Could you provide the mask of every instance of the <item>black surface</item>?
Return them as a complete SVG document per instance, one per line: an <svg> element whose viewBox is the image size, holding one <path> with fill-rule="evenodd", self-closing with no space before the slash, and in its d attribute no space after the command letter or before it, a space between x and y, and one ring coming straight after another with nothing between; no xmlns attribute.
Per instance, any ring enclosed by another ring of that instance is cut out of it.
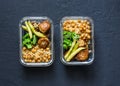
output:
<svg viewBox="0 0 120 86"><path fill-rule="evenodd" d="M0 0L0 40L1 38L0 45L0 86L120 86L120 52L120 18L120 0ZM19 39L18 24L20 20L20 19L25 16L47 16L51 18L53 20L55 29L55 40L54 38L55 46L55 56L56 58L53 65L47 68L26 68L21 65L19 61ZM95 60L93 64L89 66L67 67L63 65L60 61L60 56L59 52L60 52L59 40L60 36L59 31L60 31L59 24L60 19L64 16L76 16L89 16L93 18L95 26Z"/></svg>

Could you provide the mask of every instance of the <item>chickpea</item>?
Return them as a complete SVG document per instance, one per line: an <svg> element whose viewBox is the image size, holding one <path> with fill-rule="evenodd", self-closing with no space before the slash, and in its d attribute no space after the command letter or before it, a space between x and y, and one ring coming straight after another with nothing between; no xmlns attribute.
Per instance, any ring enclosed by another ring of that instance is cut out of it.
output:
<svg viewBox="0 0 120 86"><path fill-rule="evenodd" d="M46 50L50 50L50 48L46 48Z"/></svg>
<svg viewBox="0 0 120 86"><path fill-rule="evenodd" d="M38 58L37 62L41 62L40 58L39 60Z"/></svg>
<svg viewBox="0 0 120 86"><path fill-rule="evenodd" d="M48 55L48 59L52 58L50 57L52 56Z"/></svg>
<svg viewBox="0 0 120 86"><path fill-rule="evenodd" d="M44 55L43 57L44 61L47 57L47 54L46 56Z"/></svg>
<svg viewBox="0 0 120 86"><path fill-rule="evenodd" d="M23 47L22 50L25 51L26 49L26 47Z"/></svg>
<svg viewBox="0 0 120 86"><path fill-rule="evenodd" d="M75 32L78 34L80 34L80 30L79 29L75 29Z"/></svg>
<svg viewBox="0 0 120 86"><path fill-rule="evenodd" d="M35 60L32 60L33 63L35 63Z"/></svg>
<svg viewBox="0 0 120 86"><path fill-rule="evenodd" d="M37 50L33 48L31 51L33 52L31 53L35 53Z"/></svg>
<svg viewBox="0 0 120 86"><path fill-rule="evenodd" d="M81 28L85 27L81 24L80 27Z"/></svg>
<svg viewBox="0 0 120 86"><path fill-rule="evenodd" d="M72 32L73 30L71 27L70 31Z"/></svg>
<svg viewBox="0 0 120 86"><path fill-rule="evenodd" d="M87 20L83 20L85 24L86 22L87 24Z"/></svg>
<svg viewBox="0 0 120 86"><path fill-rule="evenodd" d="M87 37L89 40L91 38L89 34Z"/></svg>
<svg viewBox="0 0 120 86"><path fill-rule="evenodd" d="M73 22L72 21L71 26L75 26L75 23Z"/></svg>
<svg viewBox="0 0 120 86"><path fill-rule="evenodd" d="M27 59L27 56L23 54L23 58L26 59Z"/></svg>
<svg viewBox="0 0 120 86"><path fill-rule="evenodd" d="M84 23L81 25L86 26L86 24Z"/></svg>
<svg viewBox="0 0 120 86"><path fill-rule="evenodd" d="M78 23L81 23L81 21L82 20L78 19Z"/></svg>
<svg viewBox="0 0 120 86"><path fill-rule="evenodd" d="M88 24L86 25L90 25L90 22L89 21L85 22Z"/></svg>
<svg viewBox="0 0 120 86"><path fill-rule="evenodd" d="M24 59L25 62L27 62L27 59Z"/></svg>
<svg viewBox="0 0 120 86"><path fill-rule="evenodd" d="M32 62L31 58L29 61L30 62Z"/></svg>
<svg viewBox="0 0 120 86"><path fill-rule="evenodd" d="M84 23L84 21L85 20L81 19L81 23Z"/></svg>
<svg viewBox="0 0 120 86"><path fill-rule="evenodd" d="M32 56L29 54L28 53L27 58L30 58Z"/></svg>
<svg viewBox="0 0 120 86"><path fill-rule="evenodd" d="M86 29L86 33L90 33L92 32L88 29Z"/></svg>
<svg viewBox="0 0 120 86"><path fill-rule="evenodd" d="M23 61L27 62L31 62L31 60L30 59L26 59Z"/></svg>
<svg viewBox="0 0 120 86"><path fill-rule="evenodd" d="M80 31L84 30L80 27L80 29L79 27Z"/></svg>
<svg viewBox="0 0 120 86"><path fill-rule="evenodd" d="M39 49L38 45L33 48L33 49L37 51Z"/></svg>
<svg viewBox="0 0 120 86"><path fill-rule="evenodd" d="M47 60L46 58L45 62L49 62L48 58Z"/></svg>
<svg viewBox="0 0 120 86"><path fill-rule="evenodd" d="M90 29L90 26L88 25L85 27L88 29Z"/></svg>
<svg viewBox="0 0 120 86"><path fill-rule="evenodd" d="M42 57L41 62L44 62L44 59Z"/></svg>

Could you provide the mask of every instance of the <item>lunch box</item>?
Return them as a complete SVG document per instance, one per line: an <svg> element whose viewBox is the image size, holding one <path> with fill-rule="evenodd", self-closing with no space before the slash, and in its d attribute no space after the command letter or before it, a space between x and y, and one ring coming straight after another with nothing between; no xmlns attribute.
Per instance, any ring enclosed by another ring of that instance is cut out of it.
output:
<svg viewBox="0 0 120 86"><path fill-rule="evenodd" d="M89 17L75 16L66 16L68 17L63 17L61 21L60 22L60 35L61 33L60 39L61 37L60 44L61 55L60 58L61 62L66 65L89 65L93 62L94 58L94 27L93 20ZM64 21L69 19L74 20L80 19L84 20L85 19L89 21L91 25L91 39L89 45L89 55L88 60L84 61L71 61L69 62L65 61L63 53L63 27L62 26Z"/></svg>
<svg viewBox="0 0 120 86"><path fill-rule="evenodd" d="M49 66L53 63L54 59L54 51L53 53L54 49L54 41L53 43L54 35L53 37L54 33L54 30L53 23L51 19L47 17L26 17L22 18L22 19L19 24L19 28L20 42L19 48L20 50L19 49L20 56L20 60L21 64L27 67L44 67ZM22 57L22 37L24 34L25 33L21 27L21 26L23 23L24 22L27 20L34 21L38 21L39 22L45 20L47 20L51 23L50 34L51 48L50 50L51 54L51 60L50 61L46 63L45 62L35 63L31 63L33 62L29 63L26 63Z"/></svg>

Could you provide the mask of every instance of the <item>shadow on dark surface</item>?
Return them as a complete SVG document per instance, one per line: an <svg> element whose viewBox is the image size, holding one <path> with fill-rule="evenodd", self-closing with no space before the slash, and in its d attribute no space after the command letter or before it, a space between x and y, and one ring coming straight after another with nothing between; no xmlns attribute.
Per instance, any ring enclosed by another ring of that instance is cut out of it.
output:
<svg viewBox="0 0 120 86"><path fill-rule="evenodd" d="M67 77L69 79L74 80L72 79L77 80L81 80L82 79L87 80L94 79L95 75L94 67L91 65L87 65L89 66L64 66Z"/></svg>
<svg viewBox="0 0 120 86"><path fill-rule="evenodd" d="M29 78L30 80L30 77L32 81L33 79L31 78L35 78L36 79L40 77L45 77L50 78L51 76L52 75L53 75L55 71L54 70L54 65L52 64L51 66L47 67L23 67L22 70L23 68L23 73L26 78L28 79Z"/></svg>
<svg viewBox="0 0 120 86"><path fill-rule="evenodd" d="M0 80L0 86L21 86L15 82L15 81L1 77Z"/></svg>
<svg viewBox="0 0 120 86"><path fill-rule="evenodd" d="M53 63L51 66L47 67L24 67L23 65L23 70L26 72L38 72L36 71L42 72L42 71L46 72L44 71L48 72L48 70L53 70L54 66ZM31 71L29 71L29 70L30 70Z"/></svg>

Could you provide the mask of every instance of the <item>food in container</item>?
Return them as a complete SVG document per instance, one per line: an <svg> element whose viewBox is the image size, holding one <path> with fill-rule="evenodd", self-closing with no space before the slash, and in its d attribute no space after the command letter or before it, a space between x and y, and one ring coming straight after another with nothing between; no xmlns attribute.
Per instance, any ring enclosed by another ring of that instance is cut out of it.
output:
<svg viewBox="0 0 120 86"><path fill-rule="evenodd" d="M21 62L26 66L50 66L48 65L52 64L53 60L53 54L52 56L53 52L52 54L53 48L53 27L52 22L49 18L45 17L25 17L20 24L20 29L22 29L21 33L22 35L21 40L19 41L23 41L21 43Z"/></svg>
<svg viewBox="0 0 120 86"><path fill-rule="evenodd" d="M61 54L63 55L62 58L62 62L66 64L76 64L74 65L81 64L87 64L92 63L92 62L94 58L94 49L93 45L94 47L93 31L93 24L92 20L88 17L64 17L61 22L61 30L62 28L61 32L62 50L61 48L62 52ZM92 53L92 57L91 55Z"/></svg>

